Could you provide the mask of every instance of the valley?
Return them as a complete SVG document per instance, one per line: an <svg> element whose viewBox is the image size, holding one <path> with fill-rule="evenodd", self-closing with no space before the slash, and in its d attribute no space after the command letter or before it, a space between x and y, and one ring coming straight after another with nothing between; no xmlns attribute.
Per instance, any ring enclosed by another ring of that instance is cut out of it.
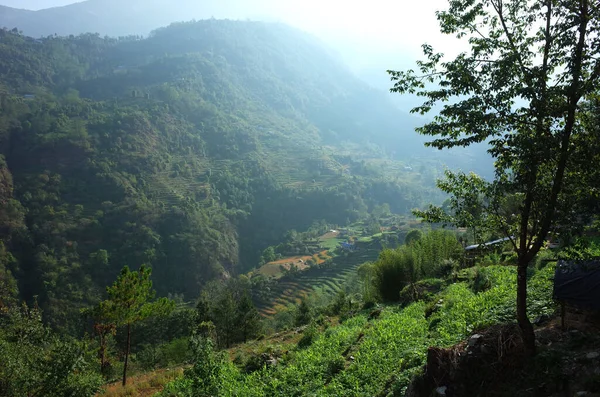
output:
<svg viewBox="0 0 600 397"><path fill-rule="evenodd" d="M363 10L324 3L304 6L333 15L323 26L304 20L291 3L226 1L90 0L34 11L0 5L0 239L0 396L153 396L162 397L239 396L582 396L600 392L595 284L600 258L600 145L600 10L586 0L574 2L451 1L434 14L443 36L462 43L443 47L445 54L425 43L413 69L377 71L365 54L379 58L381 49L395 42L397 66L412 63L414 40L427 43L430 38L424 4L404 5L391 25L392 4L364 4ZM309 30L340 29L336 34L319 37L285 23L284 14ZM352 39L378 36L366 48L351 49Z"/></svg>

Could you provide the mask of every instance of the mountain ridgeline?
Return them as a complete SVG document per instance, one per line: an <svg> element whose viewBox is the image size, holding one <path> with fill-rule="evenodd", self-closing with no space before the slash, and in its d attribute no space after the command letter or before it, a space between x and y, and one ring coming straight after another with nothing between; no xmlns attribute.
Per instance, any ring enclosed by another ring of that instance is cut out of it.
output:
<svg viewBox="0 0 600 397"><path fill-rule="evenodd" d="M195 299L204 282L253 268L265 247L280 242L286 230L304 230L316 222L344 224L360 218L375 206L387 202L395 213L407 213L411 208L441 199L433 183L442 166L441 161L428 159L420 137L412 132L416 120L394 108L383 93L371 89L355 78L312 37L279 24L209 20L173 25L154 31L148 38L132 37L113 39L90 34L71 37L50 37L38 40L7 30L0 30L0 287L10 296L39 301L48 320L56 326L67 324L78 309L97 301L123 265L151 264L158 294L183 294L185 299ZM407 161L380 160L388 154Z"/></svg>
<svg viewBox="0 0 600 397"><path fill-rule="evenodd" d="M221 19L227 18L238 19L271 14L268 2L260 0L249 2L242 0L222 0L218 1L190 0L86 0L59 7L41 9L36 11L28 10L26 2L19 2L18 8L8 7L0 5L0 27L21 29L25 35L36 37L41 37L56 34L62 36L89 32L116 37L139 34L146 35L158 27L167 25L175 21L216 18ZM66 19L70 23L63 23Z"/></svg>

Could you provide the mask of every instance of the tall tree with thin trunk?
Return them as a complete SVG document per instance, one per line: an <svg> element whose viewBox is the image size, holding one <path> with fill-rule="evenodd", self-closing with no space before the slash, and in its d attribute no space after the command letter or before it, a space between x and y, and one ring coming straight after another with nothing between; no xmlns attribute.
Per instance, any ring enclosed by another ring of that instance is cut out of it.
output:
<svg viewBox="0 0 600 397"><path fill-rule="evenodd" d="M444 105L433 121L418 129L420 133L436 137L427 145L440 149L483 143L489 144L489 152L495 159L495 179L489 182L464 174L450 174L443 188L453 195L454 212L464 206L459 193L472 183L485 197L485 215L491 224L500 228L512 244L518 256L517 319L528 351L535 354L535 339L532 325L527 316L527 269L551 231L571 226L573 219L566 216L584 188L574 191L568 188L584 183L586 170L578 166L576 160L580 144L587 139L581 115L582 105L598 89L600 73L600 6L596 0L450 0L448 9L437 13L442 33L450 34L468 42L468 50L449 60L428 45L422 45L426 60L418 62L418 71L389 71L394 85L392 92L415 93L425 98L424 104L412 110L423 114L429 112L436 104ZM445 215L438 207L420 214L433 221L441 220ZM507 197L518 200L519 205L514 213L503 213Z"/></svg>
<svg viewBox="0 0 600 397"><path fill-rule="evenodd" d="M143 264L138 271L131 271L126 265L122 270L114 284L107 288L108 299L99 304L104 317L111 320L118 326L126 328L127 335L126 344L124 349L125 355L122 384L125 386L127 381L127 370L130 353L131 343L131 327L135 323L151 316L168 314L174 307L174 302L166 298L161 298L155 301L152 301L155 295L150 278L151 269Z"/></svg>

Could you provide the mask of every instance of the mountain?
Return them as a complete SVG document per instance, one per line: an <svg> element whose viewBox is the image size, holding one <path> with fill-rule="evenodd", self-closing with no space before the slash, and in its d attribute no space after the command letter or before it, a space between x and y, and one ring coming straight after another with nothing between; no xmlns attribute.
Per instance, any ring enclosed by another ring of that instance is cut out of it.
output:
<svg viewBox="0 0 600 397"><path fill-rule="evenodd" d="M375 206L387 202L395 213L408 213L412 208L443 199L433 184L444 163L422 147L422 138L412 132L418 121L392 106L387 96L356 79L317 39L284 25L220 20L176 24L155 31L147 38L102 38L93 34L37 40L12 31L0 30L0 274L6 274L7 288L27 300L37 299L53 326L76 325L78 309L101 298L104 288L124 265L151 264L159 294L179 294L194 300L203 284L214 278L225 278L256 266L263 249L280 242L287 231L308 229L315 221L342 225L365 216Z"/></svg>
<svg viewBox="0 0 600 397"><path fill-rule="evenodd" d="M268 15L268 9L261 0L253 1L251 5L246 1L238 0L204 1L202 3L192 0L89 0L60 7L55 7L34 11L24 10L0 6L0 25L9 29L17 28L32 37L43 37L56 34L64 36L89 32L112 36L144 35L161 26L165 26L176 21L187 21L192 19L221 18L231 18L235 19L246 18L256 15Z"/></svg>

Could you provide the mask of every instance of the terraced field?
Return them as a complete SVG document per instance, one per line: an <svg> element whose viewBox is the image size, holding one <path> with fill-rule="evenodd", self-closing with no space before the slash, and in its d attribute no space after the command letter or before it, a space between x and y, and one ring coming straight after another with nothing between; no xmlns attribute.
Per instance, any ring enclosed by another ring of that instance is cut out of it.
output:
<svg viewBox="0 0 600 397"><path fill-rule="evenodd" d="M339 256L334 258L332 265L322 269L313 268L302 272L293 278L286 277L279 280L267 298L260 302L257 302L257 307L262 315L267 316L273 315L280 309L291 304L297 304L305 296L318 289L330 294L335 294L342 285L345 278L354 272L364 262L375 260L380 250L365 250L358 252L352 253L346 257Z"/></svg>

